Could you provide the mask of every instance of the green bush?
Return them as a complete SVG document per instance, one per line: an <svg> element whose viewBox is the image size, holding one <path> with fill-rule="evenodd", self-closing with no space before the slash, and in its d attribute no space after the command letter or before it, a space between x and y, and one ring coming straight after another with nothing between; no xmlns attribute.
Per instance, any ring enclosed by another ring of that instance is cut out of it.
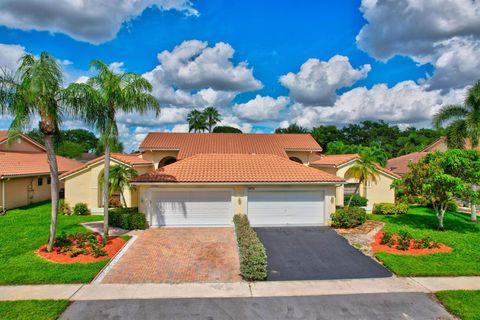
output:
<svg viewBox="0 0 480 320"><path fill-rule="evenodd" d="M374 214L385 215L392 215L405 214L408 212L409 206L407 203L396 203L398 204L390 203L375 203L373 207L372 213Z"/></svg>
<svg viewBox="0 0 480 320"><path fill-rule="evenodd" d="M351 228L356 227L363 224L366 220L366 213L365 209L357 207L352 207L346 208L340 208L336 210L336 212L331 215L332 227L337 228Z"/></svg>
<svg viewBox="0 0 480 320"><path fill-rule="evenodd" d="M362 207L367 206L368 202L368 199L357 194L353 194L349 195L346 195L344 199L344 205L347 206L349 201L351 197L352 199L349 206L353 207Z"/></svg>
<svg viewBox="0 0 480 320"><path fill-rule="evenodd" d="M457 212L458 210L458 205L456 201L449 201L447 204L446 210L449 211L453 212Z"/></svg>
<svg viewBox="0 0 480 320"><path fill-rule="evenodd" d="M265 248L258 238L257 234L250 225L247 215L236 214L233 219L235 226L236 236L239 250L240 260L240 272L243 278L248 281L265 280L267 276L267 256Z"/></svg>
<svg viewBox="0 0 480 320"><path fill-rule="evenodd" d="M72 214L72 210L69 204L63 199L59 199L58 204L58 214L66 215L70 215Z"/></svg>
<svg viewBox="0 0 480 320"><path fill-rule="evenodd" d="M145 215L142 213L138 212L138 208L118 208L109 210L109 226L117 227L128 230L145 230L148 226Z"/></svg>
<svg viewBox="0 0 480 320"><path fill-rule="evenodd" d="M87 204L83 203L76 203L73 209L73 214L76 215L90 215L90 211L88 208Z"/></svg>

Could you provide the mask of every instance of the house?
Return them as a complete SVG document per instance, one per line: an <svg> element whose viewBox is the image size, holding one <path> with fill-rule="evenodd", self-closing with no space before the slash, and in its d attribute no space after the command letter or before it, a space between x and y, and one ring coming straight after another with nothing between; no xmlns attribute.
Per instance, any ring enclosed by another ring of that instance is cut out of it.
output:
<svg viewBox="0 0 480 320"><path fill-rule="evenodd" d="M160 133L152 132L147 135L139 148L142 153L130 155L112 154L111 165L124 165L134 168L140 174L131 183L134 188L123 190L128 206L138 206L140 211L145 212L150 226L173 226L230 225L234 214L247 214L253 225L319 225L328 224L337 203L337 190L347 181L328 168L313 165L321 156L322 149L310 134L257 134L201 133ZM93 210L102 206L101 188L98 179L103 169L104 157L99 157L70 172L64 174L60 177L65 183L65 198L68 203L86 202ZM380 200L384 202L393 201L389 196Z"/></svg>
<svg viewBox="0 0 480 320"><path fill-rule="evenodd" d="M361 160L359 154L341 154L339 155L323 155L316 160L311 162L310 166L324 171L342 178L346 180L346 184L337 187L336 194L336 204L342 206L344 202L344 196L355 193L358 187L360 196L367 198L368 202L367 206L371 207L373 204L382 202L395 203L395 190L391 186L393 181L401 177L396 173L377 165L378 173L377 182L367 181L365 184L359 185L358 181L348 175L348 170Z"/></svg>
<svg viewBox="0 0 480 320"><path fill-rule="evenodd" d="M404 176L406 174L410 171L409 166L410 163L416 163L429 152L419 151L421 152L416 152L389 159L387 162L386 168L391 171L400 176Z"/></svg>
<svg viewBox="0 0 480 320"><path fill-rule="evenodd" d="M4 211L14 208L50 199L50 172L47 158L46 149L39 143L22 134L18 134L10 144L7 141L7 131L0 131L0 210ZM77 161L58 156L57 159L58 168L60 173L70 171L81 164Z"/></svg>

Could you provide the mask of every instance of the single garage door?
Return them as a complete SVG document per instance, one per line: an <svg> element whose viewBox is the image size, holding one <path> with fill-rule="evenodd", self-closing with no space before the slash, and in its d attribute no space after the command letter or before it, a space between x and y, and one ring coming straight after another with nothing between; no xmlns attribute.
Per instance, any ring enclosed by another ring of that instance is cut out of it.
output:
<svg viewBox="0 0 480 320"><path fill-rule="evenodd" d="M231 202L232 190L212 190L198 189L200 190L168 191L151 191L150 196L151 201L150 204L151 226L213 226L230 225L232 222L233 212Z"/></svg>
<svg viewBox="0 0 480 320"><path fill-rule="evenodd" d="M248 215L251 224L255 226L309 225L320 225L324 224L324 210L325 192L320 190L310 191L304 191L300 190L296 191L290 190L286 191L264 190L253 190L248 192Z"/></svg>

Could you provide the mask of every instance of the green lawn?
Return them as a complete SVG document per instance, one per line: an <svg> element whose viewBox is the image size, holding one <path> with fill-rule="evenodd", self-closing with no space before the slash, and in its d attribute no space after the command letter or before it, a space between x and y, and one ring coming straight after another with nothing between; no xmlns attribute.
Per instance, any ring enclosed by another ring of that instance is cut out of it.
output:
<svg viewBox="0 0 480 320"><path fill-rule="evenodd" d="M50 222L50 203L42 203L10 211L4 216L0 216L0 224L2 232L0 232L0 284L27 284L50 283L88 283L109 260L85 264L59 264L43 260L34 253L39 247L47 242ZM84 222L101 220L102 216L67 216L59 215L58 222L57 234L63 231L70 233L87 230L78 224Z"/></svg>
<svg viewBox="0 0 480 320"><path fill-rule="evenodd" d="M437 292L436 295L438 298L447 309L447 310L463 320L480 320L480 291L468 291L460 290L458 291L445 291Z"/></svg>
<svg viewBox="0 0 480 320"><path fill-rule="evenodd" d="M0 301L0 319L17 320L44 320L57 319L60 315L67 307L69 305L69 301L65 300L26 300L22 301Z"/></svg>
<svg viewBox="0 0 480 320"><path fill-rule="evenodd" d="M370 219L387 222L383 230L397 233L401 230L409 231L414 238L421 238L429 235L434 241L443 243L454 248L454 251L449 253L439 253L421 256L404 256L379 252L375 255L381 261L392 271L401 276L457 276L480 275L480 224L474 224L469 221L469 216L461 213L456 213L446 212L444 223L446 230L442 232L436 229L437 223L433 209L420 207L412 207L406 215L392 216L369 215Z"/></svg>

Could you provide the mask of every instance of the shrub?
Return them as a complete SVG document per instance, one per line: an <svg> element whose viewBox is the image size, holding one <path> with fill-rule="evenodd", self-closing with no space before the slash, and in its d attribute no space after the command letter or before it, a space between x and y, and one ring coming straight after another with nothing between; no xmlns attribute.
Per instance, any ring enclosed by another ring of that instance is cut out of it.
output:
<svg viewBox="0 0 480 320"><path fill-rule="evenodd" d="M353 207L362 207L367 206L368 202L368 199L357 194L349 194L351 195L346 195L344 199L344 205L347 206L350 200L351 197L352 199L349 206Z"/></svg>
<svg viewBox="0 0 480 320"><path fill-rule="evenodd" d="M138 208L117 208L109 211L109 225L111 226L120 228L128 230L145 230L148 226L145 215L142 213L138 212Z"/></svg>
<svg viewBox="0 0 480 320"><path fill-rule="evenodd" d="M401 230L399 233L397 242L399 251L400 250L409 250L412 238L412 237L408 232Z"/></svg>
<svg viewBox="0 0 480 320"><path fill-rule="evenodd" d="M374 214L387 215L406 214L408 212L409 206L407 203L399 203L395 204L391 203L375 203L373 207L372 213Z"/></svg>
<svg viewBox="0 0 480 320"><path fill-rule="evenodd" d="M72 210L70 206L64 199L60 199L58 202L58 213L61 214L66 215L70 215L72 214Z"/></svg>
<svg viewBox="0 0 480 320"><path fill-rule="evenodd" d="M365 209L357 207L351 207L347 208L341 208L336 210L336 212L331 215L332 223L332 227L337 228L352 228L363 224L366 220L366 213Z"/></svg>
<svg viewBox="0 0 480 320"><path fill-rule="evenodd" d="M83 203L76 203L73 209L73 214L76 215L88 215L90 214L90 210L88 208L87 204Z"/></svg>
<svg viewBox="0 0 480 320"><path fill-rule="evenodd" d="M240 272L243 278L248 281L261 280L265 280L267 276L267 256L265 248L258 238L257 234L250 225L247 215L236 214L233 219L235 226L236 236L239 250L240 260Z"/></svg>
<svg viewBox="0 0 480 320"><path fill-rule="evenodd" d="M449 201L447 204L446 210L449 211L453 212L457 212L458 210L458 205L456 201Z"/></svg>
<svg viewBox="0 0 480 320"><path fill-rule="evenodd" d="M390 232L384 232L381 240L380 243L381 244L389 246L392 246L394 243L395 242L393 238L393 234Z"/></svg>

